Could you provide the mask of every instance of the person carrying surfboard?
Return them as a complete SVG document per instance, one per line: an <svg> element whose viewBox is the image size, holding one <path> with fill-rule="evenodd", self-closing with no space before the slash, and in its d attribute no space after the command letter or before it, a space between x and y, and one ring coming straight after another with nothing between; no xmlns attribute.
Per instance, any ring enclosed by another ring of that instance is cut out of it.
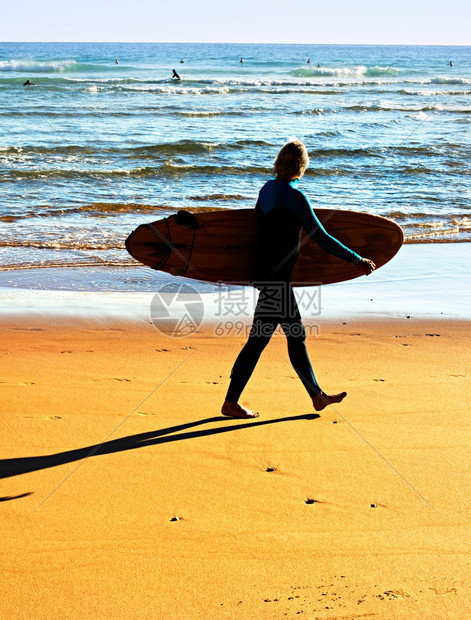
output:
<svg viewBox="0 0 471 620"><path fill-rule="evenodd" d="M292 140L281 148L276 158L274 168L276 178L267 182L260 191L256 207L261 223L260 241L254 268L254 284L260 291L252 325L247 342L239 354L232 369L230 384L221 411L224 416L239 418L252 418L260 416L239 404L238 400L255 368L261 354L280 323L287 339L289 359L312 400L315 410L319 411L331 404L342 402L347 392L331 395L324 393L316 380L305 344L306 336L298 306L292 289L291 276L299 254L302 228L324 251L356 265L368 276L376 267L373 261L362 257L327 233L315 214L307 197L297 186L309 163L309 158L305 145L298 140Z"/></svg>

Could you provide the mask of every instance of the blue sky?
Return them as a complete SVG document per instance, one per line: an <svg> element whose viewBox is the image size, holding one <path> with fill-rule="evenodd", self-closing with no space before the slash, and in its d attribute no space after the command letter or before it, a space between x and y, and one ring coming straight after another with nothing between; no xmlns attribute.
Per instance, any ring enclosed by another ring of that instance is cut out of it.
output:
<svg viewBox="0 0 471 620"><path fill-rule="evenodd" d="M470 45L471 2L462 0L447 2L435 0L391 0L387 2L368 0L310 0L295 3L284 0L131 0L76 0L7 0L8 4L1 9L0 41L77 41L226 42L325 43L430 44Z"/></svg>

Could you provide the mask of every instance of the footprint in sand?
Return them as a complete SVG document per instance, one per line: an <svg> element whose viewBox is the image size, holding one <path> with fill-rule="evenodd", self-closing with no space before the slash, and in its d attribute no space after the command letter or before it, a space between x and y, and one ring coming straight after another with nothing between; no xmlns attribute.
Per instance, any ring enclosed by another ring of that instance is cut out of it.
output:
<svg viewBox="0 0 471 620"><path fill-rule="evenodd" d="M217 385L224 382L216 381L205 381L204 383L208 385ZM190 384L197 385L201 383L199 382L183 381L179 381L179 384Z"/></svg>
<svg viewBox="0 0 471 620"><path fill-rule="evenodd" d="M104 381L111 380L119 382L131 382L132 380L133 379L123 378L117 378L114 377L110 378L105 378L91 379L91 381L95 382L99 382Z"/></svg>
<svg viewBox="0 0 471 620"><path fill-rule="evenodd" d="M16 331L37 331L35 332L43 331L43 329L41 328L22 328L16 327L12 329Z"/></svg>
<svg viewBox="0 0 471 620"><path fill-rule="evenodd" d="M2 381L0 381L1 384L12 386L22 386L31 385L35 385L35 382L23 382L13 383L9 383Z"/></svg>
<svg viewBox="0 0 471 620"><path fill-rule="evenodd" d="M62 353L61 354L67 353L70 354L72 353L72 350L64 350L60 352Z"/></svg>
<svg viewBox="0 0 471 620"><path fill-rule="evenodd" d="M433 588L429 588L435 595L439 596L452 594L456 596L457 592L456 588L446 589Z"/></svg>
<svg viewBox="0 0 471 620"><path fill-rule="evenodd" d="M22 416L22 419L28 419L47 420L59 420L63 418L60 416Z"/></svg>
<svg viewBox="0 0 471 620"><path fill-rule="evenodd" d="M377 596L380 600L393 599L404 599L411 598L411 595L406 592L403 590L390 590L378 595Z"/></svg>

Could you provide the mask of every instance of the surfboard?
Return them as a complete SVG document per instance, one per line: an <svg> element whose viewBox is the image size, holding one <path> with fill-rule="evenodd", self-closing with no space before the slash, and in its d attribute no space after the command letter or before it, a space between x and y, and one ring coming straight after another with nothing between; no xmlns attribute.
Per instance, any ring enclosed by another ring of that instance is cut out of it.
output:
<svg viewBox="0 0 471 620"><path fill-rule="evenodd" d="M125 243L127 251L137 260L153 269L184 277L210 282L230 284L251 284L253 277L253 270L259 234L259 217L254 209L237 209L194 213L182 210L173 215L151 223L141 225L130 234ZM378 269L387 263L399 250L403 242L403 231L394 221L378 216L355 211L341 210L315 209L316 215L330 234L362 256L373 260ZM293 273L293 286L305 286L340 282L356 278L365 274L360 267L330 255L309 239L303 230L301 240L301 251Z"/></svg>

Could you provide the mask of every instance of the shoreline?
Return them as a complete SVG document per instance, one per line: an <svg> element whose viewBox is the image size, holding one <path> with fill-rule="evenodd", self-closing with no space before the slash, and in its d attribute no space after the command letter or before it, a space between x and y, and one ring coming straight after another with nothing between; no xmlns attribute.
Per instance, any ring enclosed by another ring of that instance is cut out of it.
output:
<svg viewBox="0 0 471 620"><path fill-rule="evenodd" d="M57 320L64 322L85 321L123 321L140 323L150 321L150 309L155 295L189 286L204 305L199 317L205 322L213 323L223 319L234 321L251 319L256 300L253 288L231 289L175 277L139 266L130 269L112 270L95 268L85 269L41 269L24 272L0 272L0 320L8 320L12 317L21 317L44 321ZM295 289L303 318L306 322L357 318L382 319L405 316L462 320L470 320L471 292L464 284L468 276L471 262L471 244L425 244L405 245L389 263L369 276L333 285ZM185 310L184 304L175 304L170 312L181 317Z"/></svg>

